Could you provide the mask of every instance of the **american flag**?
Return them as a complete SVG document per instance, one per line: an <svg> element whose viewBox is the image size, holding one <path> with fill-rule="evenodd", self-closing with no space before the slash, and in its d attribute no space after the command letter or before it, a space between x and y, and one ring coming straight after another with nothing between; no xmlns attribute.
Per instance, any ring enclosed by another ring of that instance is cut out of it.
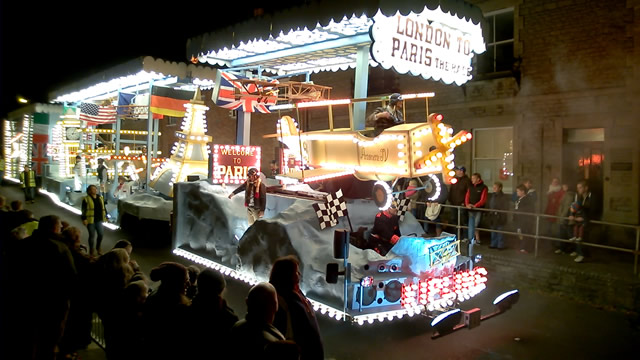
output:
<svg viewBox="0 0 640 360"><path fill-rule="evenodd" d="M233 80L244 79L231 73L221 72L219 88L217 95L213 100L218 106L229 109L234 110L242 107L242 111L247 112L254 112L258 111L262 113L270 113L268 106L276 104L277 98L277 90L271 94L267 95L262 94L263 90L263 86L256 84L244 84L238 81ZM241 97L236 101L236 89L238 89ZM273 80L274 86L278 84L277 80ZM214 91L214 96L217 94Z"/></svg>
<svg viewBox="0 0 640 360"><path fill-rule="evenodd" d="M80 114L79 119L85 121L90 125L106 124L115 122L117 110L114 106L100 106L96 104L90 103L82 103L80 109Z"/></svg>

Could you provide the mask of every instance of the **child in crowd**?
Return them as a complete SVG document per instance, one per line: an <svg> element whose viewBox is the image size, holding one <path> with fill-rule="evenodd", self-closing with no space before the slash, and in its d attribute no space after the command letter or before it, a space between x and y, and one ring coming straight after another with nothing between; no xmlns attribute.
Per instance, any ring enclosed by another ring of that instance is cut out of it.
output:
<svg viewBox="0 0 640 360"><path fill-rule="evenodd" d="M581 241L583 236L584 228L584 221L578 221L577 218L583 219L584 215L581 205L577 202L572 202L570 209L570 214L577 220L569 221L569 225L573 225L573 237L568 240L575 241Z"/></svg>

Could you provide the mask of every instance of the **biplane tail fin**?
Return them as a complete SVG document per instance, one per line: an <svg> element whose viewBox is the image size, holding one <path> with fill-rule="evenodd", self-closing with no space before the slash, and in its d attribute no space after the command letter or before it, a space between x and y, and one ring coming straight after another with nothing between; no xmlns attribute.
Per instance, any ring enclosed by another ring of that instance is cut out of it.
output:
<svg viewBox="0 0 640 360"><path fill-rule="evenodd" d="M289 116L284 116L278 120L277 128L279 140L283 143L290 149L294 150L299 149L300 145L299 132L298 125L295 119L294 119Z"/></svg>
<svg viewBox="0 0 640 360"><path fill-rule="evenodd" d="M299 132L298 125L295 119L294 119L289 116L284 116L278 120L278 124L277 126L279 135L283 138L289 136L298 136Z"/></svg>

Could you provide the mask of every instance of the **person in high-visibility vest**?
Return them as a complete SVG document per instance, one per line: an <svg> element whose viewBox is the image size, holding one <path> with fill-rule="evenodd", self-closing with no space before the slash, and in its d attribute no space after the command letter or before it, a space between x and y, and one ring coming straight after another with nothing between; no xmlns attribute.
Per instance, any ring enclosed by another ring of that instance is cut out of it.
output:
<svg viewBox="0 0 640 360"><path fill-rule="evenodd" d="M36 182L36 176L34 171L30 169L29 165L25 165L24 170L20 175L21 186L24 192L25 196L25 203L28 202L34 203L35 196Z"/></svg>
<svg viewBox="0 0 640 360"><path fill-rule="evenodd" d="M87 196L83 197L82 208L82 213L81 217L84 225L87 227L89 234L88 242L91 256L94 256L97 249L98 255L102 255L101 246L103 235L103 222L106 222L106 210L102 196L98 192L96 185L89 185L87 189Z"/></svg>

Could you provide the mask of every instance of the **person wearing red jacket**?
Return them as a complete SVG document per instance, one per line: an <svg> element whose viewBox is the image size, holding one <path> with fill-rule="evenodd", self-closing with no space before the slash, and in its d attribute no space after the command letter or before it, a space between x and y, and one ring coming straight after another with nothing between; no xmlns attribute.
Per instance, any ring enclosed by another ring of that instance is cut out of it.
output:
<svg viewBox="0 0 640 360"><path fill-rule="evenodd" d="M483 182L480 173L473 173L471 179L472 184L467 191L465 197L465 207L469 209L468 214L469 219L468 228L468 236L471 244L481 244L480 240L479 231L476 229L480 223L482 212L472 209L480 208L484 208L488 197L488 191L487 187Z"/></svg>
<svg viewBox="0 0 640 360"><path fill-rule="evenodd" d="M266 185L262 181L260 173L256 168L250 168L247 173L247 180L240 186L233 191L228 197L230 199L235 195L243 191L245 192L245 205L247 208L248 223L250 227L254 222L263 217L266 207L267 196L266 191Z"/></svg>

